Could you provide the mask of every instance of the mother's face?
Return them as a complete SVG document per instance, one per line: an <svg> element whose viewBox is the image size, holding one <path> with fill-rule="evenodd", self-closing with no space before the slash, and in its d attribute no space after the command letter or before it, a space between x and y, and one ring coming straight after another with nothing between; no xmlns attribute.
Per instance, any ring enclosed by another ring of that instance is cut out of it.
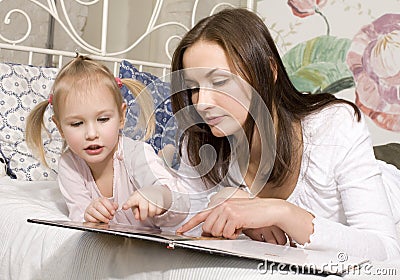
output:
<svg viewBox="0 0 400 280"><path fill-rule="evenodd" d="M216 43L204 41L200 41L187 48L183 56L184 78L186 87L191 89L191 99L197 111L210 128L214 136L219 137L234 135L241 132L249 111L251 96L251 87L241 78L233 73L224 50Z"/></svg>

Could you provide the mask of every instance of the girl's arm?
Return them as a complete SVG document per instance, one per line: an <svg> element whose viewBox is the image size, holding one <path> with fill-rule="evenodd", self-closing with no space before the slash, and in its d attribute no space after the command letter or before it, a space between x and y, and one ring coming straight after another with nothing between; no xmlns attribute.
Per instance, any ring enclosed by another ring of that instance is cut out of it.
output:
<svg viewBox="0 0 400 280"><path fill-rule="evenodd" d="M85 173L90 172L88 167L81 166L78 162L74 160L74 156L70 151L66 151L61 157L59 163L58 178L58 182L60 190L66 202L69 213L69 218L74 221L84 221L84 214L87 207L92 201L90 192L85 185L84 177Z"/></svg>
<svg viewBox="0 0 400 280"><path fill-rule="evenodd" d="M156 215L153 219L154 224L161 227L168 226L173 226L183 221L186 217L190 207L189 199L186 191L173 175L165 167L162 160L156 154L150 145L144 142L137 141L124 137L123 141L124 164L129 177L136 187L141 188L145 188L151 186L156 186L168 189L169 192L162 192L171 198L169 200L166 196L163 200L167 203L161 207L168 208L166 212L160 215Z"/></svg>
<svg viewBox="0 0 400 280"><path fill-rule="evenodd" d="M165 213L171 207L172 201L172 196L171 192L168 187L164 186L148 186L146 187L134 192L122 206L123 211L132 208L135 219L143 221L150 217L151 218Z"/></svg>

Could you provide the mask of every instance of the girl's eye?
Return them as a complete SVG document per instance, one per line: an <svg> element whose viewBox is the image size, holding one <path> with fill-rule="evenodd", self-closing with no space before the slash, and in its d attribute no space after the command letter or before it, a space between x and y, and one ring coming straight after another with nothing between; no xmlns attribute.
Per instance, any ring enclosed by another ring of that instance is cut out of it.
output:
<svg viewBox="0 0 400 280"><path fill-rule="evenodd" d="M106 122L111 118L107 117L102 117L97 119L99 120L97 121L102 122Z"/></svg>
<svg viewBox="0 0 400 280"><path fill-rule="evenodd" d="M73 123L69 124L73 127L78 127L84 122L75 122Z"/></svg>

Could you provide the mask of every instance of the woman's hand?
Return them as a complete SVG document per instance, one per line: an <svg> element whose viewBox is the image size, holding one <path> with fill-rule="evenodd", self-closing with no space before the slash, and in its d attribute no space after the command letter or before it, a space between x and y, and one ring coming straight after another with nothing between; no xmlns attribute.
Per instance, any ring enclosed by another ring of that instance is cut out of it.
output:
<svg viewBox="0 0 400 280"><path fill-rule="evenodd" d="M236 239L243 230L263 228L275 226L301 244L309 241L309 237L313 232L313 226L312 221L314 216L305 210L286 201L281 199L263 198L244 199L237 198L229 199L214 207L203 212L197 214L176 231L179 233L183 233L195 227L201 223L203 223L202 229L205 234L209 234L218 237L223 237L231 239ZM279 237L279 242L282 242Z"/></svg>
<svg viewBox="0 0 400 280"><path fill-rule="evenodd" d="M234 198L249 198L249 193L238 188L234 187L225 187L218 192L210 197L210 201L208 205L209 208L216 206L221 203L229 199Z"/></svg>
<svg viewBox="0 0 400 280"><path fill-rule="evenodd" d="M164 186L149 186L134 192L123 205L122 208L124 210L131 208L133 212L135 219L143 221L149 217L153 217L157 215L163 214L171 205L172 197L171 193L168 187Z"/></svg>
<svg viewBox="0 0 400 280"><path fill-rule="evenodd" d="M247 229L243 230L243 233L252 239L255 240L268 243L280 245L284 245L288 242L285 232L278 227L276 226L269 226L271 227L267 227L252 229Z"/></svg>
<svg viewBox="0 0 400 280"><path fill-rule="evenodd" d="M109 223L110 220L112 220L118 208L118 204L109 200L109 199L108 199L104 197L93 200L86 209L84 215L84 217L85 221L90 222L98 222Z"/></svg>
<svg viewBox="0 0 400 280"><path fill-rule="evenodd" d="M253 228L257 228L275 225L278 212L275 211L276 206L280 205L282 200L274 199L269 199L269 200L257 198L252 199L242 198L231 198L221 203L215 207L195 215L177 231L180 233L186 232L204 221L202 228L204 233L219 237L220 236L231 239L235 239L241 233L242 229Z"/></svg>

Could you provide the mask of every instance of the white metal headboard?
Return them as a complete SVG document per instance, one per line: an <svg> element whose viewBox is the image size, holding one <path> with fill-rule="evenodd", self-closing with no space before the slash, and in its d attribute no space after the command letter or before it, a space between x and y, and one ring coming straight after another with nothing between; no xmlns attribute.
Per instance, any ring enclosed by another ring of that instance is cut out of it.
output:
<svg viewBox="0 0 400 280"><path fill-rule="evenodd" d="M145 38L149 36L156 30L163 28L176 27L182 28L186 32L195 24L197 13L198 13L200 0L187 0L194 3L191 12L190 25L175 20L161 23L157 23L161 12L164 6L164 0L157 0L153 6L150 19L144 32L129 46L113 52L108 52L107 37L109 26L109 14L110 0L73 0L76 3L85 8L96 4L102 6L101 25L101 40L99 48L85 41L76 29L72 23L66 7L66 1L72 2L72 0L10 0L18 4L18 8L11 8L4 16L3 27L11 26L12 20L12 16L16 14L23 16L26 23L26 32L19 30L19 34L22 34L19 38L11 39L2 34L0 28L0 52L8 50L28 53L27 61L22 62L28 64L35 64L33 59L36 54L51 55L59 59L52 59L55 67L60 67L69 59L76 56L76 52L70 50L46 48L26 44L27 39L31 35L33 18L24 8L28 2L36 5L36 8L46 11L61 28L79 49L79 53L89 54L92 58L110 63L112 65L111 69L116 73L118 72L119 63L122 59L127 59L141 70L144 67L149 67L161 69L164 77L169 68L169 63L162 63L140 60L141 58L123 57L130 51L142 43ZM226 6L239 6L254 10L255 0L232 0L230 1L210 1L214 5L211 9L210 15ZM166 40L165 45L159 47L159 51L164 51L170 60L169 45L173 40L180 40L180 35L172 35ZM3 10L7 0L0 0L0 11ZM12 26L15 28L24 28L19 26Z"/></svg>

